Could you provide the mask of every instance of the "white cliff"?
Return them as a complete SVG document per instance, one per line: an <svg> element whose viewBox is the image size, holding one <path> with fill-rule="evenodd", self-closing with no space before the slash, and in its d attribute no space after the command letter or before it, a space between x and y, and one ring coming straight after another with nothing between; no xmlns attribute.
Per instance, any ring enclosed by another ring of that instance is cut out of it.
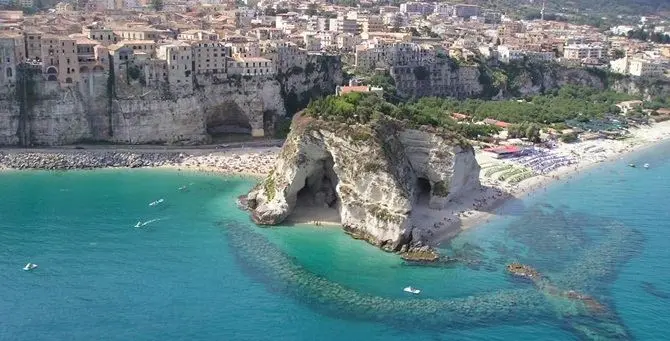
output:
<svg viewBox="0 0 670 341"><path fill-rule="evenodd" d="M197 144L211 141L212 136L230 133L241 133L259 136L273 133L276 123L287 115L287 106L291 111L304 107L311 98L332 93L341 80L341 65L338 58L336 67L326 63L311 63L310 70L293 75L283 75L277 78L261 77L227 77L199 76L195 88L190 91L178 92L163 86L149 87L117 80L111 86L107 73L91 75L75 86L61 88L57 82L47 81L39 74L33 76L26 86L26 94L19 90L20 84L0 90L0 145L61 145L85 142L106 142L130 144L158 143L181 144ZM300 98L301 104L295 105L296 95ZM293 94L291 98L286 98L286 90Z"/></svg>
<svg viewBox="0 0 670 341"><path fill-rule="evenodd" d="M330 206L338 210L343 228L355 238L361 238L388 251L398 251L418 241L418 235L413 235L413 230L419 222L413 220L412 211L418 205L428 205L437 209L446 207L449 201L479 187L479 174L480 168L475 159L473 149L456 136L449 136L442 132L403 128L400 122L389 120L380 121L374 124L349 126L306 117L299 117L294 120L291 131L283 147L273 172L247 196L247 204L256 223L263 225L279 224L287 218L298 205Z"/></svg>

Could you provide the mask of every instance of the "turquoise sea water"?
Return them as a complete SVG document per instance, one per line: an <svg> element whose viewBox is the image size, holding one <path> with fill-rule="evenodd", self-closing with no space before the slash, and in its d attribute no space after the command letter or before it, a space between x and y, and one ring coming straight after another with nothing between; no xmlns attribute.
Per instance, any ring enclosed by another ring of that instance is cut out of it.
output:
<svg viewBox="0 0 670 341"><path fill-rule="evenodd" d="M670 314L670 238L670 212L666 203L670 186L670 150L667 145L603 166L504 207L500 218L464 233L441 250L461 262L433 267L408 266L392 254L387 254L345 235L339 229L307 226L259 229L235 205L235 197L252 187L253 181L238 178L164 171L0 172L0 340L582 340L666 340L667 318ZM514 260L534 266L560 291L573 290L596 300L604 308L594 314L577 301L564 299L506 274L503 267ZM423 289L422 295L410 297L401 291L407 284ZM651 169L625 167L628 162L651 163ZM40 265L32 273L20 270L29 261ZM163 197L164 202L153 207L148 204ZM151 222L136 229L137 222ZM187 184L188 193L177 190Z"/></svg>

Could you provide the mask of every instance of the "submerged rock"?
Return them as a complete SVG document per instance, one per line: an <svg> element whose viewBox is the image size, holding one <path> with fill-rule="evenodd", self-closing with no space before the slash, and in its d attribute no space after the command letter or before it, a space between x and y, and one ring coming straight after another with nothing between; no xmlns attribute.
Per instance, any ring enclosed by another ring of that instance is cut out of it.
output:
<svg viewBox="0 0 670 341"><path fill-rule="evenodd" d="M351 125L302 116L294 118L291 130L270 175L247 195L247 206L251 212L252 219L259 225L275 225L285 220L298 205L333 208L338 210L343 228L352 237L366 241L388 251L400 251L403 245L413 246L421 237L411 232L423 223L412 216L412 211L421 204L437 209L444 208L449 202L479 187L479 166L476 161L473 148L460 136L432 128L409 128L399 121L386 118L367 124L355 124ZM413 254L434 258L430 252Z"/></svg>

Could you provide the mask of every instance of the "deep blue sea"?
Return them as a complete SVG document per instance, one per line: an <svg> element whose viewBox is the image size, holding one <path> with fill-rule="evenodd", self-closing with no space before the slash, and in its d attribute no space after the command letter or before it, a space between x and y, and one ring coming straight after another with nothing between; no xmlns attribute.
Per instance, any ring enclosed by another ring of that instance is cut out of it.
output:
<svg viewBox="0 0 670 341"><path fill-rule="evenodd" d="M442 253L454 257L459 262L427 267L409 266L396 257L347 236L338 228L300 226L260 229L251 224L246 214L236 209L235 198L253 186L253 181L241 178L154 170L105 170L66 172L0 172L0 340L417 340L667 340L670 312L670 145L664 145L593 169L524 199L511 202L500 210L500 217L467 231L443 247ZM542 274L555 291L507 275L504 267L513 261L531 265ZM554 295L569 290L594 299L601 307L597 312L587 311L579 302ZM408 284L423 289L422 294L414 297L401 291ZM628 162L650 163L649 169L627 167ZM21 268L30 261L40 266L29 273ZM148 205L157 199L165 200L156 206Z"/></svg>

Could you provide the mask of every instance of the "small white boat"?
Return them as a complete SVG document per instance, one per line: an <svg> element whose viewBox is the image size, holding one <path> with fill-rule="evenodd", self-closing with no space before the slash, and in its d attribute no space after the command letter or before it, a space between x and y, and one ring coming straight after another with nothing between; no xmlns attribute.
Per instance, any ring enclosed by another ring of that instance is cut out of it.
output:
<svg viewBox="0 0 670 341"><path fill-rule="evenodd" d="M649 164L647 163L646 163L643 165L645 166L643 167L648 169L649 168Z"/></svg>
<svg viewBox="0 0 670 341"><path fill-rule="evenodd" d="M149 206L155 206L165 201L164 200L164 199L161 198L161 199L154 201L149 204Z"/></svg>
<svg viewBox="0 0 670 341"><path fill-rule="evenodd" d="M636 167L636 165L632 163L631 163L627 166L634 168Z"/></svg>
<svg viewBox="0 0 670 341"><path fill-rule="evenodd" d="M38 265L33 263L28 263L24 266L23 270L25 271L29 271L34 269L38 267Z"/></svg>
<svg viewBox="0 0 670 341"><path fill-rule="evenodd" d="M421 290L411 287L413 286L408 286L403 289L403 291L414 294L418 294L422 291Z"/></svg>
<svg viewBox="0 0 670 341"><path fill-rule="evenodd" d="M142 226L142 222L140 221L138 221L134 227L138 228Z"/></svg>

